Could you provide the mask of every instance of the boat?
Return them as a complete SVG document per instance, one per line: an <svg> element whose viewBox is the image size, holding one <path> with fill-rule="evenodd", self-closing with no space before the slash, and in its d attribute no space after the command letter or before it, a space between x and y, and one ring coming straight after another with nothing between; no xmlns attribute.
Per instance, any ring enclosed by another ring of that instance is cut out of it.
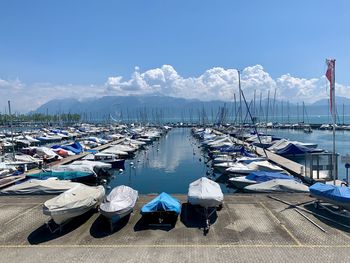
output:
<svg viewBox="0 0 350 263"><path fill-rule="evenodd" d="M124 168L125 160L126 159L120 159L116 157L118 156L112 153L107 153L101 152L99 153L94 154L90 154L82 159L85 159L83 160L96 161L103 162L111 165L111 167L115 169L118 168Z"/></svg>
<svg viewBox="0 0 350 263"><path fill-rule="evenodd" d="M311 148L298 144L290 143L283 148L279 149L275 152L276 154L284 156L289 155L302 155L314 153L320 153L325 151L322 149L315 148Z"/></svg>
<svg viewBox="0 0 350 263"><path fill-rule="evenodd" d="M65 145L55 145L50 147L55 150L60 149L62 149L70 152L77 155L83 152L83 148L81 144L77 141L71 144Z"/></svg>
<svg viewBox="0 0 350 263"><path fill-rule="evenodd" d="M241 163L237 163L235 166L231 166L224 171L230 175L230 176L234 176L238 174L248 174L255 171L263 171L280 172L288 174L284 169L265 160L263 161L255 161L248 164Z"/></svg>
<svg viewBox="0 0 350 263"><path fill-rule="evenodd" d="M168 217L178 216L180 214L181 210L181 204L179 200L164 192L163 192L141 208L141 215L148 217L156 217L158 220L159 224L162 224L165 218Z"/></svg>
<svg viewBox="0 0 350 263"><path fill-rule="evenodd" d="M210 226L210 219L211 215L215 213L217 208L222 206L224 198L222 191L219 184L205 177L201 177L201 178L193 182L189 185L188 194L188 203L195 206L202 208L199 212L204 215L205 222L204 235L208 233Z"/></svg>
<svg viewBox="0 0 350 263"><path fill-rule="evenodd" d="M223 194L219 185L219 184L205 177L201 177L201 178L193 182L189 185L188 196L188 202L193 205L198 205L206 208L213 207L217 207L221 205L222 205L223 199Z"/></svg>
<svg viewBox="0 0 350 263"><path fill-rule="evenodd" d="M247 186L242 189L247 192L262 193L273 193L277 192L290 193L307 193L309 192L309 188L305 185L301 183L294 180L276 179L256 184Z"/></svg>
<svg viewBox="0 0 350 263"><path fill-rule="evenodd" d="M222 173L229 172L231 171L227 170L227 169L232 167L235 168L240 167L244 167L248 165L250 163L257 161L263 161L267 159L263 157L251 157L241 156L243 157L238 157L233 161L227 161L219 163L215 163L213 168Z"/></svg>
<svg viewBox="0 0 350 263"><path fill-rule="evenodd" d="M264 182L275 179L279 179L294 180L295 178L289 175L283 173L277 172L259 171L255 171L248 174L250 175L229 178L229 182L235 187L239 189L242 189L247 186L250 185L259 183Z"/></svg>
<svg viewBox="0 0 350 263"><path fill-rule="evenodd" d="M60 180L68 180L79 181L84 180L82 181L93 179L91 178L96 178L96 175L90 171L76 171L78 170L72 171L67 171L69 170L63 171L48 170L46 171L42 171L38 173L30 174L27 175L27 177L41 179L47 179L53 177L57 178Z"/></svg>
<svg viewBox="0 0 350 263"><path fill-rule="evenodd" d="M138 192L130 187L123 185L114 188L105 198L99 208L102 215L109 219L111 228L111 231L113 231L113 221L118 221L132 212L138 198Z"/></svg>
<svg viewBox="0 0 350 263"><path fill-rule="evenodd" d="M1 195L56 195L66 191L78 185L78 183L73 182L66 180L60 180L56 178L49 178L45 180L31 179L18 184L13 185L2 190L0 192Z"/></svg>
<svg viewBox="0 0 350 263"><path fill-rule="evenodd" d="M320 183L316 183L309 187L310 192L313 197L317 198L317 200L326 202L339 207L350 211L350 188L347 186L340 186L329 184Z"/></svg>
<svg viewBox="0 0 350 263"><path fill-rule="evenodd" d="M54 222L58 225L61 225L69 221L75 217L79 216L89 211L90 209L95 208L101 203L103 198L105 194L104 186L95 186L97 187L82 185L84 184L79 184L74 187L55 197L46 201L43 207L43 213L51 217Z"/></svg>
<svg viewBox="0 0 350 263"><path fill-rule="evenodd" d="M46 170L35 174L30 174L27 176L41 179L45 179L51 177L56 177L61 180L67 180L84 181L88 182L91 181L95 181L100 174L105 175L107 170L111 168L111 165L106 163L102 162L83 160L79 160L67 165L59 165L53 166L50 170Z"/></svg>

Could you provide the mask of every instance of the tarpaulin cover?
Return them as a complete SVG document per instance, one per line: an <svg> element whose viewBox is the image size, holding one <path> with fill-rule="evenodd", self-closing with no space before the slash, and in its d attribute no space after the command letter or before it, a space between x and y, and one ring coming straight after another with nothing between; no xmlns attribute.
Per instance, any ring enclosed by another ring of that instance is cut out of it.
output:
<svg viewBox="0 0 350 263"><path fill-rule="evenodd" d="M189 185L188 196L188 202L194 205L199 205L203 207L215 207L221 205L224 197L220 187L219 184L205 177L203 177L193 182Z"/></svg>
<svg viewBox="0 0 350 263"><path fill-rule="evenodd" d="M150 213L164 211L170 212L174 212L177 214L179 214L181 210L181 206L180 201L175 198L164 192L142 207L141 212L141 214L145 214Z"/></svg>
<svg viewBox="0 0 350 263"><path fill-rule="evenodd" d="M91 207L101 202L104 195L105 191L103 186L88 186L81 184L79 184L59 195L58 196L48 200L44 204L44 212L47 211L47 213L56 211L64 211L68 212L69 209L73 209Z"/></svg>
<svg viewBox="0 0 350 263"><path fill-rule="evenodd" d="M322 150L318 149L312 149L301 145L290 143L287 146L281 149L276 150L276 154L283 155L295 155L309 153L319 152Z"/></svg>
<svg viewBox="0 0 350 263"><path fill-rule="evenodd" d="M76 186L79 183L72 182L65 180L59 180L56 178L48 178L50 179L43 180L31 179L22 183L11 186L1 191L0 190L0 194L9 195L36 195L55 194L59 194Z"/></svg>
<svg viewBox="0 0 350 263"><path fill-rule="evenodd" d="M279 172L273 172L261 171L257 171L255 172L251 172L247 177L246 175L246 179L258 182L264 182L275 179L294 179L293 177Z"/></svg>
<svg viewBox="0 0 350 263"><path fill-rule="evenodd" d="M77 141L69 145L65 145L61 146L61 148L72 152L76 154L81 154L79 153L83 152L83 148L81 144Z"/></svg>
<svg viewBox="0 0 350 263"><path fill-rule="evenodd" d="M91 172L73 171L45 171L41 172L33 174L29 174L26 176L41 179L46 179L52 177L56 177L61 180L71 180L84 177L91 176L92 174Z"/></svg>
<svg viewBox="0 0 350 263"><path fill-rule="evenodd" d="M107 212L116 212L131 209L134 207L138 197L138 191L135 190L130 187L123 185L115 187L112 191L111 191L103 202L100 206L100 210Z"/></svg>
<svg viewBox="0 0 350 263"><path fill-rule="evenodd" d="M289 193L292 192L301 193L305 193L309 192L309 190L307 186L301 183L294 180L276 179L269 181L251 185L244 187L244 190L250 192L259 192L266 193L281 192L285 192Z"/></svg>
<svg viewBox="0 0 350 263"><path fill-rule="evenodd" d="M345 186L337 186L329 184L319 183L315 183L315 184L309 187L310 193L315 196L318 197L324 197L328 199L335 200L335 201L347 204L349 207L350 201L350 188Z"/></svg>

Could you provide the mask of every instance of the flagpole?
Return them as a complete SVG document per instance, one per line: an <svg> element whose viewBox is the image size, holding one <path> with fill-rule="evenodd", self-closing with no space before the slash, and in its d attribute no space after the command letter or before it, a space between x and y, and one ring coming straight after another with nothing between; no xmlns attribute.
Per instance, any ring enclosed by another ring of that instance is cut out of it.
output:
<svg viewBox="0 0 350 263"><path fill-rule="evenodd" d="M336 183L337 176L336 171L336 155L335 138L335 134L336 126L335 128L336 120L336 115L335 96L335 58L333 61L333 65L332 84L332 104L333 110L332 108L333 126L333 171L334 177L333 175L333 180L334 186Z"/></svg>
<svg viewBox="0 0 350 263"><path fill-rule="evenodd" d="M336 184L337 174L336 152L335 141L336 120L335 93L335 59L326 59L327 69L326 74L325 74L327 78L330 83L330 109L332 117L333 129L333 145L332 164L332 172L333 182L334 186Z"/></svg>
<svg viewBox="0 0 350 263"><path fill-rule="evenodd" d="M333 166L332 164L333 171L332 169L333 179L333 183L335 186L337 177L336 171L337 173L336 164L336 148L335 144L336 126L336 115L335 96L335 59L331 59L329 60L332 66L332 70L331 92L331 102L332 106L331 111L332 111L333 133L333 151L332 160Z"/></svg>

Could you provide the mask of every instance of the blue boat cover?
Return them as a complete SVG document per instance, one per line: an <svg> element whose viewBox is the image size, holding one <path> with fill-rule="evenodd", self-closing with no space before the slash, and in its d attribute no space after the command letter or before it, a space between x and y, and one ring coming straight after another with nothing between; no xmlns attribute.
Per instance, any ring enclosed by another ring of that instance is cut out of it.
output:
<svg viewBox="0 0 350 263"><path fill-rule="evenodd" d="M27 177L31 177L39 179L46 179L52 177L56 177L60 180L72 180L84 177L87 177L92 175L92 173L85 172L79 171L64 171L60 172L56 171L44 171L39 173L31 174L27 175Z"/></svg>
<svg viewBox="0 0 350 263"><path fill-rule="evenodd" d="M252 172L247 176L245 177L246 179L255 181L260 182L264 182L276 179L290 179L288 180L294 179L293 177L279 172L275 172L259 171L254 171L256 172Z"/></svg>
<svg viewBox="0 0 350 263"><path fill-rule="evenodd" d="M83 148L81 144L77 141L73 143L68 145L55 145L50 147L54 149L61 148L62 148L62 149L70 151L76 154L81 154L79 153L83 152Z"/></svg>
<svg viewBox="0 0 350 263"><path fill-rule="evenodd" d="M316 196L319 197L323 197L340 202L348 204L350 203L350 188L345 186L337 186L328 184L320 183L316 183L309 187L309 189L311 194Z"/></svg>
<svg viewBox="0 0 350 263"><path fill-rule="evenodd" d="M232 146L226 145L228 146L212 147L215 149L219 150L221 152L240 152L244 151L244 147L242 146Z"/></svg>
<svg viewBox="0 0 350 263"><path fill-rule="evenodd" d="M308 153L312 153L324 151L320 149L313 149L300 145L298 145L291 143L285 147L276 151L276 154L283 155L295 155Z"/></svg>
<svg viewBox="0 0 350 263"><path fill-rule="evenodd" d="M60 148L67 150L68 150L76 154L81 154L79 153L83 152L83 148L81 144L77 141L69 145L64 145Z"/></svg>
<svg viewBox="0 0 350 263"><path fill-rule="evenodd" d="M141 208L141 214L145 214L150 213L164 211L170 212L174 212L177 214L179 214L181 210L181 205L179 200L175 198L164 192L163 192L155 198Z"/></svg>

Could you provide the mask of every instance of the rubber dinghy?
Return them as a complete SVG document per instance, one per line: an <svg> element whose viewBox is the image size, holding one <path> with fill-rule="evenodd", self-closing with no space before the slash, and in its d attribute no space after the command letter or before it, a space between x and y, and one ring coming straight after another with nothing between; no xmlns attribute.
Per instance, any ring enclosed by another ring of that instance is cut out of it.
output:
<svg viewBox="0 0 350 263"><path fill-rule="evenodd" d="M309 187L310 192L312 196L331 204L338 206L350 211L350 188L346 186L337 186L329 184L320 183L316 183Z"/></svg>
<svg viewBox="0 0 350 263"><path fill-rule="evenodd" d="M295 178L294 177L283 173L277 172L257 171L253 172L252 172L247 176L242 176L229 178L229 182L234 186L239 189L242 189L247 186L268 181L275 179L295 180Z"/></svg>
<svg viewBox="0 0 350 263"><path fill-rule="evenodd" d="M56 224L60 225L72 219L85 213L91 209L97 207L101 203L103 198L105 194L104 186L95 186L97 187L82 185L84 184L78 184L78 185L67 191L63 193L58 196L46 201L43 208L43 213L50 216Z"/></svg>
<svg viewBox="0 0 350 263"><path fill-rule="evenodd" d="M252 185L251 185L244 187L244 191L248 192L267 193L281 192L292 193L307 193L309 192L309 188L305 185L301 183L294 180L276 179L269 181Z"/></svg>
<svg viewBox="0 0 350 263"><path fill-rule="evenodd" d="M138 192L130 187L123 185L115 187L107 196L100 206L100 213L104 216L111 220L113 219L118 220L128 215L132 212L136 202L138 198Z"/></svg>

